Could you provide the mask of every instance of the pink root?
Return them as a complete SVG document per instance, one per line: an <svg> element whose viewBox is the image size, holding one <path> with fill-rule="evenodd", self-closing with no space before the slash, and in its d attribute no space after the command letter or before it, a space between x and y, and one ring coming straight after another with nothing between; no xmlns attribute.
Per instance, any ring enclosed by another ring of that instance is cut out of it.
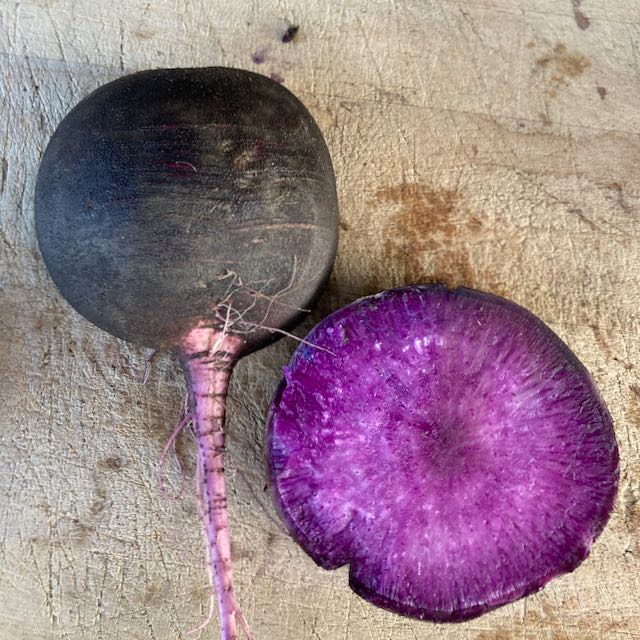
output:
<svg viewBox="0 0 640 640"><path fill-rule="evenodd" d="M180 499L183 493L183 488L181 487L177 495L170 495L166 489L164 481L164 467L169 451L172 450L180 470L181 480L184 476L182 466L177 456L175 448L175 443L178 436L183 429L189 425L192 419L188 408L185 406L174 430L165 444L160 456L157 468L157 478L160 490L164 497L174 500Z"/></svg>
<svg viewBox="0 0 640 640"><path fill-rule="evenodd" d="M200 624L187 631L187 635L193 635L203 630L211 621L214 614L216 598L216 587L214 571L211 559L208 531L209 530L206 509L203 501L202 488L203 479L202 472L203 467L198 463L196 470L195 483L196 503L202 525L202 530L205 543L210 589L210 595L208 613L204 621Z"/></svg>
<svg viewBox="0 0 640 640"><path fill-rule="evenodd" d="M231 371L245 345L243 338L208 328L196 328L180 344L180 359L185 373L191 406L190 411L198 444L198 452L196 478L196 497L207 541L207 553L210 578L215 585L219 611L221 640L238 640L238 622L250 640L251 636L245 619L237 604L233 590L230 540L227 507L227 498L223 462L225 443L224 425L226 406L226 399ZM204 623L192 629L193 633L200 631L212 618L214 608L210 606L209 614Z"/></svg>

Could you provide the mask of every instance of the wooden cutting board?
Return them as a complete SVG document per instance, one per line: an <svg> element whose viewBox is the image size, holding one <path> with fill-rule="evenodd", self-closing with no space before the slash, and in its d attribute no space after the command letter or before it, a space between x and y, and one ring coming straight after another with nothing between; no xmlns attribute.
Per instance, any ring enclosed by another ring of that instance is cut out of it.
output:
<svg viewBox="0 0 640 640"><path fill-rule="evenodd" d="M257 640L564 639L640 638L640 109L640 4L629 0L476 0L339 2L268 0L258 3L199 0L7 0L0 7L0 639L175 640L206 615L207 587L199 525L191 493L195 450L186 436L177 449L185 473L183 500L168 500L159 493L154 468L180 409L183 386L177 365L165 354L155 359L147 385L140 385L144 352L100 332L70 309L55 290L38 255L34 232L32 198L37 166L46 142L63 115L90 90L127 72L151 67L226 65L250 69L279 79L308 105L327 138L337 172L342 224L339 258L328 290L302 332L336 307L381 288L436 280L480 288L510 297L539 315L572 347L593 374L614 417L622 457L619 499L611 521L587 560L574 574L554 580L543 592L456 627L403 619L368 605L349 591L346 568L330 573L317 568L283 532L266 497L263 448L265 410L295 343L285 340L247 359L235 370L228 427L230 506L238 591ZM180 470L170 461L166 478L171 491L180 488ZM292 43L280 40L290 25L300 26ZM216 623L202 637L216 638Z"/></svg>

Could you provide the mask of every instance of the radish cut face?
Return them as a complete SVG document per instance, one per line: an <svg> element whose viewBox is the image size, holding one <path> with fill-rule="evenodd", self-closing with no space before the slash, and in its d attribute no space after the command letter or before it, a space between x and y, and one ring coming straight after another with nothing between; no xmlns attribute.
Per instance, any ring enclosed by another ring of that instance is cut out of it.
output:
<svg viewBox="0 0 640 640"><path fill-rule="evenodd" d="M349 563L351 588L370 602L407 616L438 621L463 621L541 589L552 577L574 570L586 556L612 510L618 483L618 449L610 416L586 369L565 345L541 320L513 302L482 292L431 285L392 290L354 302L322 321L306 339L323 350L303 344L295 353L272 403L268 424L268 456L276 504L291 534L318 564L330 570Z"/></svg>

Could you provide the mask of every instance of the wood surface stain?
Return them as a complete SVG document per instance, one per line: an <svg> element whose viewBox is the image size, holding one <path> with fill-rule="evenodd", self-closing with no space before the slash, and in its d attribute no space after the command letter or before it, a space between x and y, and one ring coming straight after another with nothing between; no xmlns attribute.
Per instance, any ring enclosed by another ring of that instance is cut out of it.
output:
<svg viewBox="0 0 640 640"><path fill-rule="evenodd" d="M590 25L590 20L588 17L581 9L582 0L572 0L572 4L574 15L575 22L579 29L584 30L588 29Z"/></svg>
<svg viewBox="0 0 640 640"><path fill-rule="evenodd" d="M384 247L384 264L403 264L404 270L402 276L403 284L441 282L451 287L460 285L473 286L476 281L476 273L464 245L467 239L480 231L483 225L478 217L471 215L463 203L461 193L454 189L438 188L418 183L404 183L378 189L371 204L377 207L393 207L393 212L386 225Z"/></svg>
<svg viewBox="0 0 640 640"><path fill-rule="evenodd" d="M514 636L508 631L504 629L498 628L492 631L482 631L476 636L474 640L512 640Z"/></svg>
<svg viewBox="0 0 640 640"><path fill-rule="evenodd" d="M536 66L543 71L548 81L547 96L556 98L557 92L561 87L569 86L569 81L583 74L585 70L591 66L591 62L582 53L575 51L569 51L564 43L557 43L550 52L536 59Z"/></svg>

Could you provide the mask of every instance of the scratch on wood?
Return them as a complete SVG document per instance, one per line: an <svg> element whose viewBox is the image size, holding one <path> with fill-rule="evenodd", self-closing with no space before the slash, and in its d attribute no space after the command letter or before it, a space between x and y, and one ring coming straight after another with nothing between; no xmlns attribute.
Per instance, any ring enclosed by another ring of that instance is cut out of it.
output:
<svg viewBox="0 0 640 640"><path fill-rule="evenodd" d="M8 172L8 164L5 156L3 156L0 167L0 194L4 193L5 189L6 180Z"/></svg>
<svg viewBox="0 0 640 640"><path fill-rule="evenodd" d="M567 211L577 216L582 222L586 223L589 227L595 231L602 232L604 231L583 213L582 209L578 208L568 208Z"/></svg>
<svg viewBox="0 0 640 640"><path fill-rule="evenodd" d="M124 56L124 40L125 36L124 25L122 18L119 18L119 34L120 38L119 45L119 57L120 71L123 72L125 71Z"/></svg>

